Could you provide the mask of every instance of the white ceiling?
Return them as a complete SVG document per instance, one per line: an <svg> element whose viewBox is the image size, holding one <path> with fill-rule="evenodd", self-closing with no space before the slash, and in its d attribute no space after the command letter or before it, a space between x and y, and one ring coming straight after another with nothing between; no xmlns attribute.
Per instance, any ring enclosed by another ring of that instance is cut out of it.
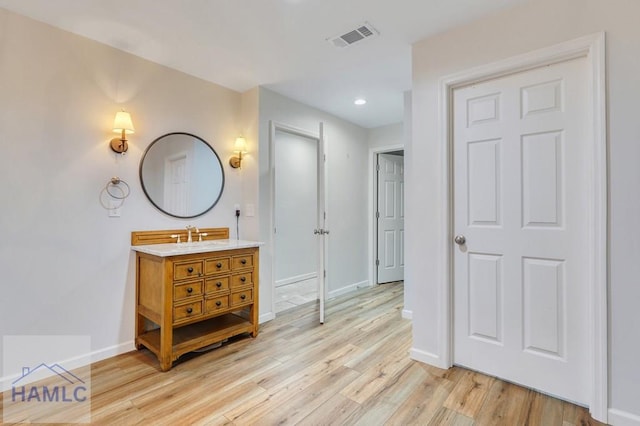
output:
<svg viewBox="0 0 640 426"><path fill-rule="evenodd" d="M109 45L147 59L241 92L259 85L367 128L375 127L402 121L403 93L411 88L411 44L426 37L524 1L519 0L0 0L1 7ZM366 20L380 32L380 36L341 49L334 46L325 39L348 32ZM355 97L365 97L369 103L359 108L353 104Z"/></svg>

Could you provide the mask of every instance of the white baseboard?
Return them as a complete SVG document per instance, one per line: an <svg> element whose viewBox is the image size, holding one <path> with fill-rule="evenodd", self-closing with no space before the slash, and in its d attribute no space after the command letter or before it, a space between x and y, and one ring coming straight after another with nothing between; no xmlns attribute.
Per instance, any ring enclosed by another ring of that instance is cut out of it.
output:
<svg viewBox="0 0 640 426"><path fill-rule="evenodd" d="M267 312L269 313L261 314L259 317L259 324L261 324L272 320L276 318L276 317L275 313L271 312Z"/></svg>
<svg viewBox="0 0 640 426"><path fill-rule="evenodd" d="M410 353L410 358L417 361L434 366L439 368L446 369L450 368L450 366L443 362L443 360L438 356L434 354L414 348L411 348Z"/></svg>
<svg viewBox="0 0 640 426"><path fill-rule="evenodd" d="M615 409L608 409L608 424L616 426L640 426L640 416L623 411Z"/></svg>
<svg viewBox="0 0 640 426"><path fill-rule="evenodd" d="M317 278L317 272L311 272L313 273L309 273L296 276L290 277L284 279L278 280L275 282L275 286L278 287L291 284L298 282L307 280Z"/></svg>
<svg viewBox="0 0 640 426"><path fill-rule="evenodd" d="M109 358L125 353L130 352L136 350L135 345L133 340L92 352L90 355L91 357L91 362L93 363Z"/></svg>
<svg viewBox="0 0 640 426"><path fill-rule="evenodd" d="M61 361L60 364L64 364L66 369L71 370L89 365L115 356L135 350L134 340L131 340L123 343L94 351L89 353L76 356L70 359ZM11 389L11 384L21 376L16 374L15 376L10 376L0 377L0 388L2 392L6 391ZM27 384L31 383L27 376L22 384ZM37 380L43 377L37 377L36 380Z"/></svg>
<svg viewBox="0 0 640 426"><path fill-rule="evenodd" d="M358 289L359 288L369 287L370 285L369 281L367 280L361 282L352 284L339 289L333 290L328 293L328 298L331 299L349 293Z"/></svg>
<svg viewBox="0 0 640 426"><path fill-rule="evenodd" d="M403 309L402 312L402 317L403 319L407 319L411 320L412 318L412 311L410 310Z"/></svg>

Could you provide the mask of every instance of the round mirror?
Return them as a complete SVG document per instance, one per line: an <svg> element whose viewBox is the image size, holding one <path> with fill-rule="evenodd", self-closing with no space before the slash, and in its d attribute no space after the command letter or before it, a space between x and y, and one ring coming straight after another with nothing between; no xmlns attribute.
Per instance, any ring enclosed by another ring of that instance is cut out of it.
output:
<svg viewBox="0 0 640 426"><path fill-rule="evenodd" d="M171 216L181 218L191 218L202 215L214 207L221 195L224 187L224 172L221 161L217 154L208 143L199 137L188 133L176 132L164 135L156 139L149 145L141 159L139 174L143 190L153 205L163 212Z"/></svg>

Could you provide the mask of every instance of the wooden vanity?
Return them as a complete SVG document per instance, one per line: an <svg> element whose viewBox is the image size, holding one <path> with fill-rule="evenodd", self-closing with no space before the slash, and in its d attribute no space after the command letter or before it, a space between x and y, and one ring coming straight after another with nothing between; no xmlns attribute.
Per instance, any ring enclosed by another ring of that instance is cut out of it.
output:
<svg viewBox="0 0 640 426"><path fill-rule="evenodd" d="M182 242L187 240L186 230L142 231L132 233L132 249L136 251L136 321L135 344L138 349L146 347L157 356L162 371L168 371L174 361L184 354L222 341L230 337L247 333L256 338L258 331L258 291L259 242L230 240L228 228L209 228L199 230L208 234L204 241L187 244L172 243L171 235L182 234Z"/></svg>

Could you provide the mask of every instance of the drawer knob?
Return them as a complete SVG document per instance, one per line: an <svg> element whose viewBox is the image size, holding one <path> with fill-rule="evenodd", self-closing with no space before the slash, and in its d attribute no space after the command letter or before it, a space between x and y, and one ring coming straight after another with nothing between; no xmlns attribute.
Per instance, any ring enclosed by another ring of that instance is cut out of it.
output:
<svg viewBox="0 0 640 426"><path fill-rule="evenodd" d="M217 268L221 268L222 267L222 263L220 262L219 261L216 265Z"/></svg>
<svg viewBox="0 0 640 426"><path fill-rule="evenodd" d="M246 298L246 295L244 294L243 294L239 297L243 300L247 299Z"/></svg>
<svg viewBox="0 0 640 426"><path fill-rule="evenodd" d="M216 301L216 306L219 307L222 305L221 301Z"/></svg>
<svg viewBox="0 0 640 426"><path fill-rule="evenodd" d="M190 314L194 311L193 310L191 307L188 307L186 310L187 313Z"/></svg>
<svg viewBox="0 0 640 426"><path fill-rule="evenodd" d="M221 282L217 282L216 285L216 287L221 288L222 284Z"/></svg>
<svg viewBox="0 0 640 426"><path fill-rule="evenodd" d="M188 273L192 273L194 271L193 267L188 267L187 270Z"/></svg>
<svg viewBox="0 0 640 426"><path fill-rule="evenodd" d="M188 287L187 290L188 293L192 293L193 292L193 288L192 287Z"/></svg>
<svg viewBox="0 0 640 426"><path fill-rule="evenodd" d="M245 265L247 262L247 260L246 259L242 259L241 262L241 264Z"/></svg>
<svg viewBox="0 0 640 426"><path fill-rule="evenodd" d="M245 278L244 276L240 278L241 283L242 282L245 282L246 280L246 276Z"/></svg>

